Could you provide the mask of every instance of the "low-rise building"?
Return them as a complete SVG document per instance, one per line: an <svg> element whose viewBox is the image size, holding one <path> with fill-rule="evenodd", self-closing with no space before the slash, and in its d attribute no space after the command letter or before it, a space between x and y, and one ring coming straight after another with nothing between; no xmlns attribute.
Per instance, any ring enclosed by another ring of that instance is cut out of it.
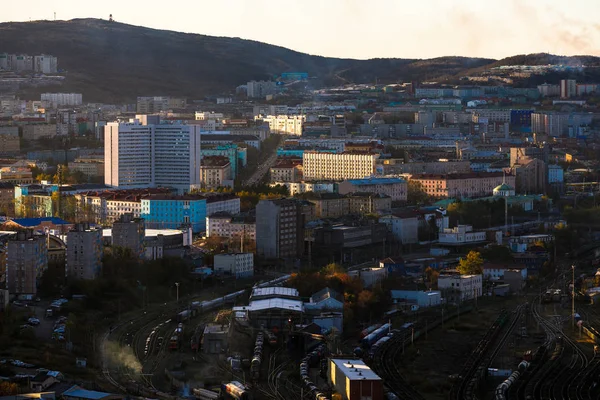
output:
<svg viewBox="0 0 600 400"><path fill-rule="evenodd" d="M442 296L440 291L431 291L397 290L391 290L391 296L392 300L395 304L399 304L404 303L408 305L415 305L421 308L428 307L437 306L441 304L441 300Z"/></svg>
<svg viewBox="0 0 600 400"><path fill-rule="evenodd" d="M384 280L388 276L388 272L387 268L377 267L371 268L362 268L357 270L349 271L348 275L352 277L356 277L362 280L364 287L370 288L374 286Z"/></svg>
<svg viewBox="0 0 600 400"><path fill-rule="evenodd" d="M354 179L344 181L340 183L338 190L340 194L347 194L355 192L367 192L380 194L384 194L390 197L392 201L407 201L407 183L404 179L398 178L390 178L384 177L382 178L376 178Z"/></svg>
<svg viewBox="0 0 600 400"><path fill-rule="evenodd" d="M217 324L208 324L205 328L203 333L202 344L202 352L206 354L221 354L226 351L227 351L228 347L229 325Z"/></svg>
<svg viewBox="0 0 600 400"><path fill-rule="evenodd" d="M301 159L291 158L283 158L277 160L276 164L270 168L270 176L271 182L300 182L303 176L302 172L303 168Z"/></svg>
<svg viewBox="0 0 600 400"><path fill-rule="evenodd" d="M486 231L473 231L472 225L459 225L449 229L445 229L439 233L439 243L442 245L466 245L486 242Z"/></svg>
<svg viewBox="0 0 600 400"><path fill-rule="evenodd" d="M226 212L218 212L206 217L206 237L237 238L241 238L242 236L252 241L256 241L256 222L254 216L244 215L232 215Z"/></svg>
<svg viewBox="0 0 600 400"><path fill-rule="evenodd" d="M229 254L218 254L214 256L214 272L218 274L234 276L236 278L244 278L253 276L254 272L254 255L251 253L233 253Z"/></svg>
<svg viewBox="0 0 600 400"><path fill-rule="evenodd" d="M379 220L382 223L386 224L396 240L400 241L401 245L413 244L418 242L419 219L417 215L410 212L404 213L394 213L381 216Z"/></svg>
<svg viewBox="0 0 600 400"><path fill-rule="evenodd" d="M29 124L23 126L23 139L28 140L37 140L41 138L48 137L52 137L56 136L57 132L57 124Z"/></svg>
<svg viewBox="0 0 600 400"><path fill-rule="evenodd" d="M103 159L89 159L79 158L74 161L68 163L68 169L71 171L78 171L88 177L103 177L105 168Z"/></svg>
<svg viewBox="0 0 600 400"><path fill-rule="evenodd" d="M30 184L34 182L31 170L28 168L21 168L5 167L0 169L0 183L25 184Z"/></svg>
<svg viewBox="0 0 600 400"><path fill-rule="evenodd" d="M478 173L437 175L429 174L424 174L412 175L410 179L420 183L424 191L430 196L436 198L463 198L491 196L495 188L505 183L515 188L515 177L511 175L506 175L501 172L480 172Z"/></svg>
<svg viewBox="0 0 600 400"><path fill-rule="evenodd" d="M505 271L509 270L518 271L520 272L522 280L524 281L527 279L528 273L527 267L524 265L515 264L485 263L483 266L483 277L487 279L496 280L504 280Z"/></svg>
<svg viewBox="0 0 600 400"><path fill-rule="evenodd" d="M472 299L482 296L482 275L470 275L448 274L441 274L438 278L438 289L443 292L448 291L449 296L444 295L444 297L449 298L455 297L451 294L454 292L458 293L458 299L461 301Z"/></svg>
<svg viewBox="0 0 600 400"><path fill-rule="evenodd" d="M349 209L348 198L339 194L331 193L314 193L308 192L300 197L315 205L315 214L316 218L336 218L349 214Z"/></svg>
<svg viewBox="0 0 600 400"><path fill-rule="evenodd" d="M391 197L385 194L381 194L365 192L356 192L347 195L348 205L348 209L351 214L380 214L391 211L392 206L392 201Z"/></svg>
<svg viewBox="0 0 600 400"><path fill-rule="evenodd" d="M334 389L336 393L340 394L342 399L347 400L362 400L366 398L373 400L384 400L383 380L374 372L361 359L337 359L333 358L329 360L328 376L328 380L330 384Z"/></svg>
<svg viewBox="0 0 600 400"><path fill-rule="evenodd" d="M5 182L0 182L0 214L10 217L15 217L15 185L11 183Z"/></svg>

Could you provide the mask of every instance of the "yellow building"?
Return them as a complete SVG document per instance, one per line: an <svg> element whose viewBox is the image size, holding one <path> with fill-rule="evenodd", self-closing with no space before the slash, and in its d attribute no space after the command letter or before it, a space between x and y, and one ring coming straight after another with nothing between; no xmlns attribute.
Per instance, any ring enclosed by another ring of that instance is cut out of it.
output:
<svg viewBox="0 0 600 400"><path fill-rule="evenodd" d="M349 153L325 153L309 151L303 153L303 160L304 180L335 180L342 181L348 179L359 179L374 175L376 171L376 162L379 156L375 154L355 152Z"/></svg>

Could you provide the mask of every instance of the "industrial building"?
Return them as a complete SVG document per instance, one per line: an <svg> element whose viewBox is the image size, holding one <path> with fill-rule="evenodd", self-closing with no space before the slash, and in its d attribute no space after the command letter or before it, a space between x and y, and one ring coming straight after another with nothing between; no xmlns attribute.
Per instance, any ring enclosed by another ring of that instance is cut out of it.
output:
<svg viewBox="0 0 600 400"><path fill-rule="evenodd" d="M344 400L361 400L365 399L376 400L384 400L383 384L383 380L360 359L332 359L329 360L328 377L328 381L335 391L341 395Z"/></svg>
<svg viewBox="0 0 600 400"><path fill-rule="evenodd" d="M229 327L228 325L214 324L209 324L205 327L202 339L202 349L203 353L208 354L221 354L222 352L227 351L228 345Z"/></svg>

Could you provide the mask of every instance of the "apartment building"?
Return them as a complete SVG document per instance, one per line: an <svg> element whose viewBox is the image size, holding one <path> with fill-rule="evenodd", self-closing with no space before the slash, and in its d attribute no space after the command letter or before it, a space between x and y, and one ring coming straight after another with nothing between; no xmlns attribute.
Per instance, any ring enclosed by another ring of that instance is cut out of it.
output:
<svg viewBox="0 0 600 400"><path fill-rule="evenodd" d="M202 147L200 151L201 157L203 158L207 156L221 156L229 158L232 179L235 179L240 170L247 165L247 148L239 146L236 144L212 145L202 143Z"/></svg>
<svg viewBox="0 0 600 400"><path fill-rule="evenodd" d="M405 162L404 159L384 159L379 160L379 164L383 169L383 174L437 174L460 173L466 173L471 172L471 163L468 161L439 161L417 162Z"/></svg>
<svg viewBox="0 0 600 400"><path fill-rule="evenodd" d="M254 272L254 254L250 253L231 253L229 254L218 254L214 256L214 272L221 275L228 275L233 276L236 278L245 278L253 276Z"/></svg>
<svg viewBox="0 0 600 400"><path fill-rule="evenodd" d="M219 212L226 212L235 215L240 213L240 198L230 193L212 193L204 195L206 199L207 203L206 210L206 215L209 216Z"/></svg>
<svg viewBox="0 0 600 400"><path fill-rule="evenodd" d="M270 168L270 178L271 182L298 182L302 181L303 177L303 167L301 159L289 158L281 158L277 160L275 165Z"/></svg>
<svg viewBox="0 0 600 400"><path fill-rule="evenodd" d="M72 230L67 233L66 270L69 276L76 279L94 279L100 276L102 267L103 247L102 229L90 228L88 224L77 224Z"/></svg>
<svg viewBox="0 0 600 400"><path fill-rule="evenodd" d="M127 189L132 188L163 187L172 187L182 193L201 183L200 177L201 145L200 128L196 126L163 124L157 125L141 125L137 122L128 124L108 123L105 129L105 184L112 187Z"/></svg>
<svg viewBox="0 0 600 400"><path fill-rule="evenodd" d="M78 106L83 104L82 99L82 93L41 93L41 102L45 108L50 108L54 109L59 108L63 106Z"/></svg>
<svg viewBox="0 0 600 400"><path fill-rule="evenodd" d="M4 182L0 182L0 213L9 217L15 217L15 185L12 183Z"/></svg>
<svg viewBox="0 0 600 400"><path fill-rule="evenodd" d="M149 229L179 229L183 226L190 226L194 233L202 232L206 230L207 203L207 199L199 196L191 195L178 196L160 195L156 195L147 198L141 199L141 216Z"/></svg>
<svg viewBox="0 0 600 400"><path fill-rule="evenodd" d="M382 193L355 192L346 195L348 202L348 211L352 214L379 214L391 210L392 206L392 200L390 196Z"/></svg>
<svg viewBox="0 0 600 400"><path fill-rule="evenodd" d="M348 197L334 193L312 193L308 192L300 197L315 205L315 218L337 218L343 216L348 215L349 211Z"/></svg>
<svg viewBox="0 0 600 400"><path fill-rule="evenodd" d="M351 179L362 179L373 175L376 171L376 161L380 155L368 153L350 153L346 152L337 154L310 151L303 154L303 168L305 180L332 180L341 181Z"/></svg>
<svg viewBox="0 0 600 400"><path fill-rule="evenodd" d="M561 89L560 85L544 83L545 84L539 85L537 87L539 92L542 97L557 97L561 94Z"/></svg>
<svg viewBox="0 0 600 400"><path fill-rule="evenodd" d="M243 215L235 215L225 212L218 212L206 217L206 237L241 238L242 236L253 241L256 241L256 222L254 217Z"/></svg>
<svg viewBox="0 0 600 400"><path fill-rule="evenodd" d="M300 202L290 199L280 199L276 200L260 200L256 208L256 237L257 253L268 258L295 258L302 255L304 246L304 219Z"/></svg>
<svg viewBox="0 0 600 400"><path fill-rule="evenodd" d="M278 186L285 186L288 190L289 195L292 196L308 192L323 193L335 193L337 186L337 184L333 182L308 182L304 181L296 182L272 181L270 184L271 187Z"/></svg>
<svg viewBox="0 0 600 400"><path fill-rule="evenodd" d="M486 241L486 231L473 231L473 227L469 225L458 225L457 227L444 229L439 233L439 244L457 245L481 243Z"/></svg>
<svg viewBox="0 0 600 400"><path fill-rule="evenodd" d="M176 109L185 108L187 104L187 98L160 96L142 96L137 98L136 111L140 114L149 114L158 113L163 111L167 111L172 109Z"/></svg>
<svg viewBox="0 0 600 400"><path fill-rule="evenodd" d="M5 167L0 169L0 183L25 184L29 184L33 183L33 178L31 170L28 168L23 168Z"/></svg>
<svg viewBox="0 0 600 400"><path fill-rule="evenodd" d="M16 155L20 153L20 139L18 135L4 134L0 133L0 153L8 155ZM18 132L18 127L17 130Z"/></svg>
<svg viewBox="0 0 600 400"><path fill-rule="evenodd" d="M144 219L136 218L131 214L123 214L119 219L113 223L111 235L112 246L131 250L133 257L142 258L144 254L144 248L145 228Z"/></svg>
<svg viewBox="0 0 600 400"><path fill-rule="evenodd" d="M6 263L7 271L7 287L10 294L21 295L36 295L39 280L43 273L48 268L48 255L47 238L43 235L39 236L34 234L32 230L18 232L8 240L7 247Z"/></svg>
<svg viewBox="0 0 600 400"><path fill-rule="evenodd" d="M407 201L407 183L404 179L398 178L392 178L386 177L384 178L371 178L346 180L340 183L339 182L338 191L341 194L347 194L355 192L363 192L384 194L390 197L392 201Z"/></svg>
<svg viewBox="0 0 600 400"><path fill-rule="evenodd" d="M577 89L576 80L570 79L564 79L560 81L560 97L564 99L569 98L576 96L577 92Z"/></svg>
<svg viewBox="0 0 600 400"><path fill-rule="evenodd" d="M589 127L592 123L593 117L593 113L571 113L549 112L543 112L541 113L532 113L531 118L531 126L532 132L539 134L546 134L553 137L569 136L572 137L577 136L579 131L583 128Z"/></svg>
<svg viewBox="0 0 600 400"><path fill-rule="evenodd" d="M503 122L510 123L511 117L511 110L495 109L473 109L475 110L470 110L472 114L472 118L471 122L475 123L486 122L484 123L493 122Z"/></svg>
<svg viewBox="0 0 600 400"><path fill-rule="evenodd" d="M23 126L23 139L28 140L37 140L44 137L53 137L57 135L57 124L28 124Z"/></svg>
<svg viewBox="0 0 600 400"><path fill-rule="evenodd" d="M40 73L44 74L48 74L57 73L58 69L58 62L57 57L49 55L43 55L34 56L33 63L34 71Z"/></svg>
<svg viewBox="0 0 600 400"><path fill-rule="evenodd" d="M306 115L269 115L262 117L255 117L255 119L260 119L269 124L270 134L277 134L288 135L301 136L303 132L303 125L306 121Z"/></svg>
<svg viewBox="0 0 600 400"><path fill-rule="evenodd" d="M202 158L200 166L201 184L203 188L216 188L220 187L233 186L233 183L231 171L231 165L229 158L222 156L206 156Z"/></svg>
<svg viewBox="0 0 600 400"><path fill-rule="evenodd" d="M410 179L421 183L423 190L430 196L436 198L465 198L489 196L493 195L493 189L502 184L505 183L513 187L515 186L515 177L511 175L506 175L501 172L479 172L475 173L437 175L433 174L420 174L412 175Z"/></svg>
<svg viewBox="0 0 600 400"><path fill-rule="evenodd" d="M250 98L264 98L268 95L276 94L276 82L270 81L249 81L247 84L247 96Z"/></svg>
<svg viewBox="0 0 600 400"><path fill-rule="evenodd" d="M90 178L95 177L104 176L105 167L104 164L104 160L79 158L74 161L68 163L68 169L71 171L78 171Z"/></svg>

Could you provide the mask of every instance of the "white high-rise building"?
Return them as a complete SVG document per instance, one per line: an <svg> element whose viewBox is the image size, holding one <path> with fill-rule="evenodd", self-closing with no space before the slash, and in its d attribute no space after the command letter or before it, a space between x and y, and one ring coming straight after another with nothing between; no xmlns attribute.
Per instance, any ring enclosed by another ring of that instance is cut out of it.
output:
<svg viewBox="0 0 600 400"><path fill-rule="evenodd" d="M41 96L41 100L43 104L47 107L56 108L62 106L74 106L82 104L82 93L42 93Z"/></svg>
<svg viewBox="0 0 600 400"><path fill-rule="evenodd" d="M105 128L105 185L126 189L133 188L162 187L172 187L181 192L189 191L191 187L200 184L200 164L201 158L200 127L192 125L178 125L170 124L144 125L137 122L122 124L109 122Z"/></svg>
<svg viewBox="0 0 600 400"><path fill-rule="evenodd" d="M263 98L268 95L274 94L276 91L276 83L272 81L251 81L247 83L247 96L250 98Z"/></svg>

